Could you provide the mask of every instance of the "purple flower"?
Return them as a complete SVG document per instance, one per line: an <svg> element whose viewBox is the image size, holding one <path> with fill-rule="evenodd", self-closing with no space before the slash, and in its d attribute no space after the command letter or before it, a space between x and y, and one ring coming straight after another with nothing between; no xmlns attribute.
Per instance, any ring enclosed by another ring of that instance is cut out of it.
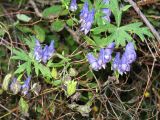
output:
<svg viewBox="0 0 160 120"><path fill-rule="evenodd" d="M51 42L49 46L47 44L42 50L42 48L38 40L36 40L36 42L34 50L34 55L36 60L40 62L41 61L43 61L43 63L46 63L47 61L48 60L52 57L54 52L55 52L54 45L54 41L51 41Z"/></svg>
<svg viewBox="0 0 160 120"><path fill-rule="evenodd" d="M10 85L10 90L14 93L12 94L16 94L20 91L21 87L21 86L18 80L16 79L18 78L13 78L13 80L11 84Z"/></svg>
<svg viewBox="0 0 160 120"><path fill-rule="evenodd" d="M102 49L100 49L99 57L97 61L99 65L100 66L104 68L105 69L106 64L107 60L105 58L105 51L102 47Z"/></svg>
<svg viewBox="0 0 160 120"><path fill-rule="evenodd" d="M114 70L118 70L119 69L119 65L121 61L120 58L120 52L117 52L112 65L112 69Z"/></svg>
<svg viewBox="0 0 160 120"><path fill-rule="evenodd" d="M111 11L107 8L103 8L102 11L104 15L103 18L104 19L110 23L111 21L110 17L111 13Z"/></svg>
<svg viewBox="0 0 160 120"><path fill-rule="evenodd" d="M48 59L50 59L53 55L54 51L55 53L54 45L54 41L51 41L51 42L48 48Z"/></svg>
<svg viewBox="0 0 160 120"><path fill-rule="evenodd" d="M46 45L43 50L42 60L45 64L47 61L48 60L52 57L55 50L54 47L54 42L53 40L50 44L50 46Z"/></svg>
<svg viewBox="0 0 160 120"><path fill-rule="evenodd" d="M125 53L122 55L122 56L119 66L119 73L122 74L130 71L130 65L127 61L127 57Z"/></svg>
<svg viewBox="0 0 160 120"><path fill-rule="evenodd" d="M90 53L88 53L87 56L88 61L90 64L93 70L98 71L100 68L100 66L99 66L96 58Z"/></svg>
<svg viewBox="0 0 160 120"><path fill-rule="evenodd" d="M128 43L126 46L125 53L123 54L126 54L127 58L127 62L130 64L135 61L137 56L135 51L134 46L132 42Z"/></svg>
<svg viewBox="0 0 160 120"><path fill-rule="evenodd" d="M93 8L92 11L87 13L88 15L83 17L86 17L84 18L81 20L80 19L81 23L81 27L80 30L81 30L82 32L83 30L86 35L90 30L92 26L92 24L94 21L94 16L95 12Z"/></svg>
<svg viewBox="0 0 160 120"><path fill-rule="evenodd" d="M43 50L42 60L44 64L45 63L46 63L48 59L48 45L46 45Z"/></svg>
<svg viewBox="0 0 160 120"><path fill-rule="evenodd" d="M103 8L102 11L104 15L103 18L104 19L108 21L110 24L111 19L110 21L111 10L110 10L107 8ZM104 5L105 4L109 4L109 0L103 0Z"/></svg>
<svg viewBox="0 0 160 120"><path fill-rule="evenodd" d="M42 57L42 48L39 41L37 39L36 41L34 51L34 56L36 60L40 62Z"/></svg>
<svg viewBox="0 0 160 120"><path fill-rule="evenodd" d="M82 24L85 20L89 12L88 3L87 1L85 2L80 14L80 22L82 22Z"/></svg>
<svg viewBox="0 0 160 120"><path fill-rule="evenodd" d="M77 5L76 0L72 0L70 4L70 10L73 12L77 10Z"/></svg>
<svg viewBox="0 0 160 120"><path fill-rule="evenodd" d="M109 0L103 0L104 3L107 4L109 3Z"/></svg>
<svg viewBox="0 0 160 120"><path fill-rule="evenodd" d="M105 58L108 63L112 58L111 54L112 54L115 44L114 42L110 43L105 49Z"/></svg>
<svg viewBox="0 0 160 120"><path fill-rule="evenodd" d="M28 93L30 85L31 76L29 76L24 83L21 88L22 90L22 94L25 95Z"/></svg>

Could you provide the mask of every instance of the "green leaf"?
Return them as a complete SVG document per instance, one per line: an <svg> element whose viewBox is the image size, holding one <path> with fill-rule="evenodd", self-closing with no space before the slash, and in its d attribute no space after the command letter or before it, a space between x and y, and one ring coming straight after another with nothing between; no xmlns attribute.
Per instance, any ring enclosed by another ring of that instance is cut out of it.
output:
<svg viewBox="0 0 160 120"><path fill-rule="evenodd" d="M21 97L19 103L19 109L21 113L25 116L29 116L28 112L29 108L29 106L27 102Z"/></svg>
<svg viewBox="0 0 160 120"><path fill-rule="evenodd" d="M63 30L63 29L65 25L65 23L64 22L60 20L58 20L54 21L51 25L51 27L54 31L59 32L62 30Z"/></svg>
<svg viewBox="0 0 160 120"><path fill-rule="evenodd" d="M37 25L36 26L35 24L34 29L36 36L36 38L40 40L42 43L45 39L45 33L44 29Z"/></svg>
<svg viewBox="0 0 160 120"><path fill-rule="evenodd" d="M57 79L58 73L57 74L57 69L53 67L51 73L52 77L55 79Z"/></svg>
<svg viewBox="0 0 160 120"><path fill-rule="evenodd" d="M36 61L34 61L35 72L38 77L39 74L39 63Z"/></svg>
<svg viewBox="0 0 160 120"><path fill-rule="evenodd" d="M30 60L30 59L27 53L23 50L19 48L16 49L18 50L14 49L13 50L13 54L16 54L10 58L12 59L21 60L23 61L27 61Z"/></svg>
<svg viewBox="0 0 160 120"><path fill-rule="evenodd" d="M110 25L102 26L102 30L101 27L98 27L91 30L96 34L98 33L98 34L108 29L108 31L110 34L110 35L104 38L100 39L99 39L96 41L94 37L95 42L99 45L97 46L102 46L104 47L110 43L114 41L115 41L116 46L118 47L119 45L124 46L126 45L126 42L129 42L133 40L132 36L130 35L134 33L135 34L139 36L142 41L146 38L145 37L144 35L145 35L149 37L153 37L153 36L150 32L147 27L141 27L143 24L139 22L137 23L133 23L120 27L118 27Z"/></svg>
<svg viewBox="0 0 160 120"><path fill-rule="evenodd" d="M41 64L39 64L39 69L44 77L47 77L52 78L51 73L49 68Z"/></svg>
<svg viewBox="0 0 160 120"><path fill-rule="evenodd" d="M68 26L74 26L74 22L73 19L68 19L66 22Z"/></svg>
<svg viewBox="0 0 160 120"><path fill-rule="evenodd" d="M108 23L108 24L97 27L93 29L90 30L94 32L92 33L96 35L101 33L102 32L107 32L105 31L113 32L117 27L113 25Z"/></svg>
<svg viewBox="0 0 160 120"><path fill-rule="evenodd" d="M114 16L118 27L120 26L121 20L121 16L122 12L119 8L118 0L111 0L108 7L112 12Z"/></svg>
<svg viewBox="0 0 160 120"><path fill-rule="evenodd" d="M87 36L83 36L83 37L86 41L88 45L96 46L96 44L91 38Z"/></svg>
<svg viewBox="0 0 160 120"><path fill-rule="evenodd" d="M29 60L27 63L26 72L27 70L27 72L28 77L31 73L31 62Z"/></svg>
<svg viewBox="0 0 160 120"><path fill-rule="evenodd" d="M16 17L21 21L25 22L29 22L31 19L31 17L26 16L28 15L22 14L17 14Z"/></svg>
<svg viewBox="0 0 160 120"><path fill-rule="evenodd" d="M122 10L120 11L126 11L132 6L130 5L126 5L120 9Z"/></svg>
<svg viewBox="0 0 160 120"><path fill-rule="evenodd" d="M62 5L66 7L66 9L68 9L70 1L71 0L61 0L62 4Z"/></svg>
<svg viewBox="0 0 160 120"><path fill-rule="evenodd" d="M33 33L33 30L31 28L24 26L17 25L16 28L19 28L17 29L24 33Z"/></svg>
<svg viewBox="0 0 160 120"><path fill-rule="evenodd" d="M69 76L73 77L78 75L78 71L74 68L70 68L69 71Z"/></svg>
<svg viewBox="0 0 160 120"><path fill-rule="evenodd" d="M27 68L27 62L24 63L18 66L18 69L14 72L15 74L24 72Z"/></svg>
<svg viewBox="0 0 160 120"><path fill-rule="evenodd" d="M44 18L45 17L47 18L50 17L52 14L52 16L56 16L60 14L62 11L63 10L61 5L54 5L45 9L44 10L42 13Z"/></svg>
<svg viewBox="0 0 160 120"><path fill-rule="evenodd" d="M53 84L51 85L58 86L63 82L60 80L55 80L51 83Z"/></svg>
<svg viewBox="0 0 160 120"><path fill-rule="evenodd" d="M76 92L77 82L78 81L68 80L70 81L66 81L67 89L67 95L68 97L72 95Z"/></svg>

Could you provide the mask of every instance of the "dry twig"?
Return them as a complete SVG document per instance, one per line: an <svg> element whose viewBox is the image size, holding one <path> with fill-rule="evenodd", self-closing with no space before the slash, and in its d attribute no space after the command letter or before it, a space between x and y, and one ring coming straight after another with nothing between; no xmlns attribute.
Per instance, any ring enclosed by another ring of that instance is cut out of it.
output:
<svg viewBox="0 0 160 120"><path fill-rule="evenodd" d="M148 20L145 16L141 11L137 5L133 0L128 0L128 1L132 6L137 13L143 21L148 27L151 31L155 37L158 41L160 44L160 36L158 32L157 32L153 26Z"/></svg>

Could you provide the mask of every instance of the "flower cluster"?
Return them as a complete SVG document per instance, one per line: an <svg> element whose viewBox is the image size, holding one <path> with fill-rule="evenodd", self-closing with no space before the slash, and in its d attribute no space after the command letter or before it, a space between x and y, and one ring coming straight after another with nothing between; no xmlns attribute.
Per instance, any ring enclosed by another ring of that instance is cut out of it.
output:
<svg viewBox="0 0 160 120"><path fill-rule="evenodd" d="M72 0L70 4L70 10L73 12L77 10L77 4L76 0Z"/></svg>
<svg viewBox="0 0 160 120"><path fill-rule="evenodd" d="M112 20L110 20L111 10L107 8L103 8L102 11L104 15L103 18L104 19L109 22ZM104 5L105 4L108 4L109 2L109 0L103 0Z"/></svg>
<svg viewBox="0 0 160 120"><path fill-rule="evenodd" d="M118 71L122 76L122 74L127 72L130 71L130 67L133 62L135 61L137 56L135 51L134 46L132 42L131 42L127 44L126 47L125 51L120 59L120 54L121 53L117 52L112 65L112 69L114 70L118 70Z"/></svg>
<svg viewBox="0 0 160 120"><path fill-rule="evenodd" d="M83 31L86 35L90 30L94 21L95 10L93 8L90 12L89 10L89 6L87 0L86 0L81 11L80 16L80 22L81 24L80 31ZM110 21L111 10L110 10L107 8L103 8L102 11L104 15L102 18L106 20L104 21L106 21L110 22L111 20ZM72 0L70 4L70 10L74 12L75 11L77 10L77 5L76 0ZM109 2L109 0L103 0L104 5L105 4L108 4Z"/></svg>
<svg viewBox="0 0 160 120"><path fill-rule="evenodd" d="M120 52L117 52L115 57L113 61L112 68L115 72L117 70L121 75L126 72L130 71L130 67L131 63L132 63L136 60L136 56L137 56L135 51L134 46L132 42L131 42L126 45L126 47L125 51L122 56L121 58ZM110 44L104 49L105 48L100 49L99 55L98 59L96 58L90 53L87 54L87 58L93 70L97 71L101 69L102 67L104 68L106 67L106 63L110 62L112 59L112 53L115 45L116 44L112 43Z"/></svg>
<svg viewBox="0 0 160 120"><path fill-rule="evenodd" d="M23 85L21 85L19 81L18 82L17 78L13 78L13 80L11 84L10 85L10 90L14 93L12 94L16 94L21 91L22 94L25 95L28 93L30 85L31 76L29 76L25 81Z"/></svg>
<svg viewBox="0 0 160 120"><path fill-rule="evenodd" d="M85 1L82 11L81 9L80 17L80 21L81 25L80 29L82 32L83 30L86 35L88 32L89 32L94 21L94 17L95 11L93 8L90 12L89 10L87 1L86 3Z"/></svg>
<svg viewBox="0 0 160 120"><path fill-rule="evenodd" d="M47 45L42 49L40 42L37 40L36 41L34 49L34 56L36 60L40 62L41 61L44 63L48 62L46 61L48 60L52 57L55 50L54 47L54 41L51 41L50 45L49 46Z"/></svg>
<svg viewBox="0 0 160 120"><path fill-rule="evenodd" d="M109 44L106 48L101 48L100 51L98 59L96 58L90 53L87 54L87 58L93 70L97 71L101 69L102 68L106 69L104 68L106 67L106 63L110 62L112 58L111 54L112 54L115 44L113 43Z"/></svg>

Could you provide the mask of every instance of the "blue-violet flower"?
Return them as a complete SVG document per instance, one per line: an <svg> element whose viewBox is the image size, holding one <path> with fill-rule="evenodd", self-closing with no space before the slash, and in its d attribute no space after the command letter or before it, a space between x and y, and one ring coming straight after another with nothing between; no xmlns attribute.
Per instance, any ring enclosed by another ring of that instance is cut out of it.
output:
<svg viewBox="0 0 160 120"><path fill-rule="evenodd" d="M30 85L31 77L32 76L29 76L24 83L21 88L22 90L22 94L25 95L28 93Z"/></svg>
<svg viewBox="0 0 160 120"><path fill-rule="evenodd" d="M76 0L72 0L70 4L70 10L73 12L77 10L77 4Z"/></svg>
<svg viewBox="0 0 160 120"><path fill-rule="evenodd" d="M36 40L36 44L34 50L34 55L36 60L40 62L41 61L43 61L43 63L46 63L47 61L48 60L52 57L54 52L55 52L54 45L54 41L51 41L51 42L49 46L47 44L42 50L42 48L38 40Z"/></svg>
<svg viewBox="0 0 160 120"><path fill-rule="evenodd" d="M88 61L90 64L93 70L97 71L101 68L100 67L98 63L96 58L90 53L88 53L87 56Z"/></svg>
<svg viewBox="0 0 160 120"><path fill-rule="evenodd" d="M89 12L89 8L87 0L84 4L80 14L80 23L83 23L85 20Z"/></svg>
<svg viewBox="0 0 160 120"><path fill-rule="evenodd" d="M97 61L100 67L103 67L105 70L106 65L106 61L107 62L105 58L105 51L102 47L100 50L99 57Z"/></svg>
<svg viewBox="0 0 160 120"><path fill-rule="evenodd" d="M88 12L88 14L86 18L84 19L82 19L80 30L81 30L82 32L83 30L86 35L90 30L92 26L93 21L94 23L94 17L95 11L93 8L92 11Z"/></svg>
<svg viewBox="0 0 160 120"><path fill-rule="evenodd" d="M42 57L42 48L39 41L36 39L35 43L36 41L35 45L34 50L34 56L36 60L40 62Z"/></svg>
<svg viewBox="0 0 160 120"><path fill-rule="evenodd" d="M127 74L125 73L130 71L130 64L128 63L126 54L123 54L119 65L119 72L122 76L123 73Z"/></svg>
<svg viewBox="0 0 160 120"><path fill-rule="evenodd" d="M119 60L121 60L120 57L120 52L117 52L113 62L112 65L112 70L119 70L119 65L121 61Z"/></svg>
<svg viewBox="0 0 160 120"><path fill-rule="evenodd" d="M125 53L124 53L127 57L127 62L130 64L135 61L137 56L135 51L134 46L132 42L128 43L126 46Z"/></svg>
<svg viewBox="0 0 160 120"><path fill-rule="evenodd" d="M107 20L110 24L111 19L110 21L111 10L107 8L103 8L102 11L104 14L103 19ZM104 4L108 4L109 2L109 0L103 0Z"/></svg>
<svg viewBox="0 0 160 120"><path fill-rule="evenodd" d="M111 55L115 46L115 43L113 42L109 44L105 49L105 58L108 64L109 61L111 61L112 57Z"/></svg>

